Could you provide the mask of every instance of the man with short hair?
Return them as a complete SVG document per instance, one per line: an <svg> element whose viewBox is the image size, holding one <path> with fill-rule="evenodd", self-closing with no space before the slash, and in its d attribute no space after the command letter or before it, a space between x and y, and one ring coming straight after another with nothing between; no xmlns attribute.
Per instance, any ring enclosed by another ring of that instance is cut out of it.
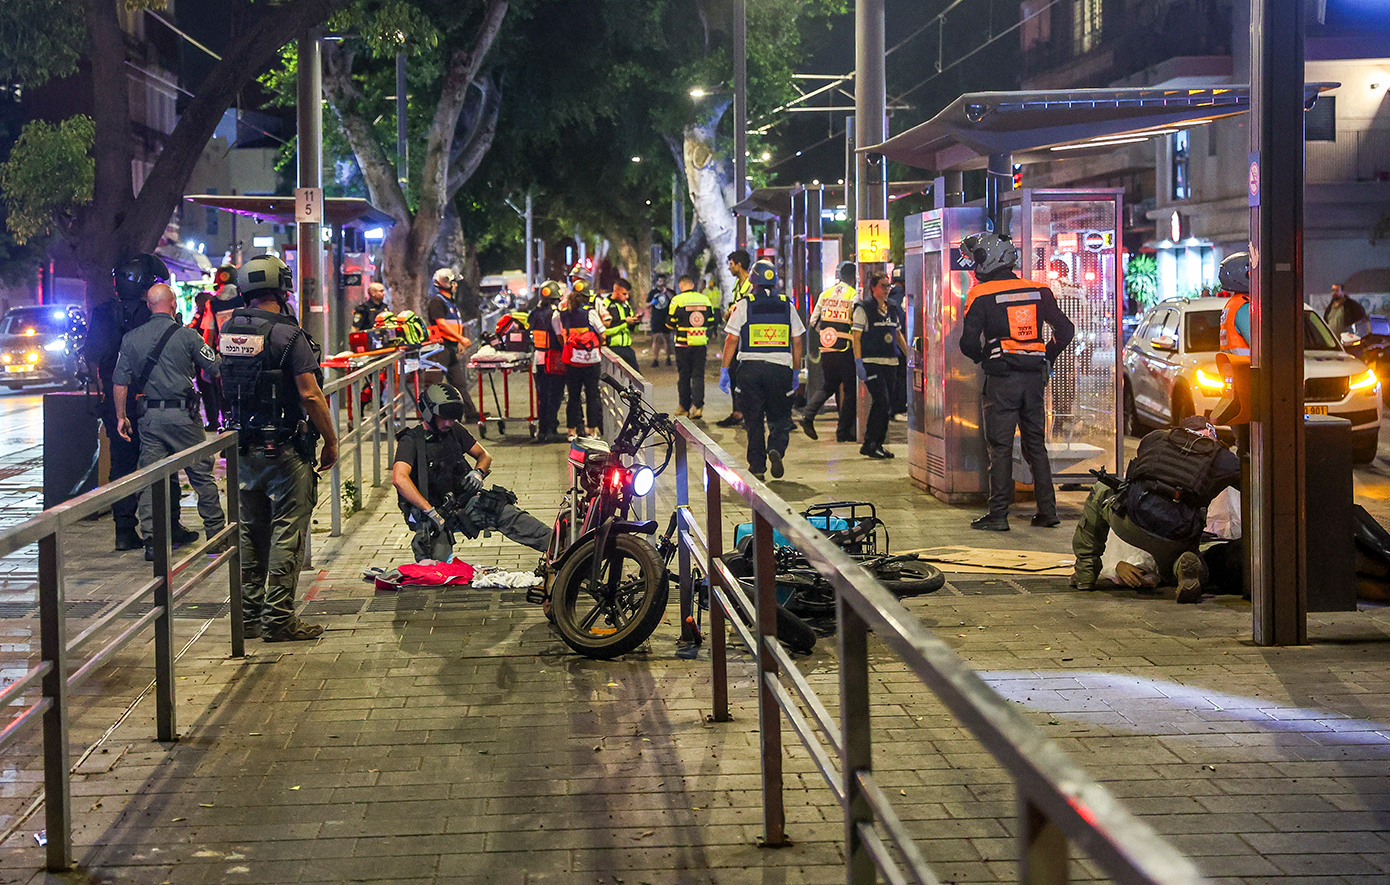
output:
<svg viewBox="0 0 1390 885"><path fill-rule="evenodd" d="M639 322L630 302L631 283L624 278L619 278L613 285L612 292L607 304L606 328L604 333L605 343L613 352L635 372L639 371L633 346L633 330Z"/></svg>
<svg viewBox="0 0 1390 885"><path fill-rule="evenodd" d="M373 282L367 288L366 299L354 309L352 324L353 329L359 331L367 331L374 328L377 316L388 309L385 304L385 286L379 282Z"/></svg>
<svg viewBox="0 0 1390 885"><path fill-rule="evenodd" d="M739 302L751 296L753 287L749 280L750 269L752 265L751 255L745 250L739 249L730 253L727 259L728 268L735 278L735 283L723 316L725 323L729 322ZM730 415L716 422L716 426L727 428L739 427L744 420L737 394L738 388L739 358L737 349L727 364L731 388L732 409Z"/></svg>
<svg viewBox="0 0 1390 885"><path fill-rule="evenodd" d="M705 398L705 369L709 329L715 324L715 309L703 294L695 290L693 281L689 275L682 275L678 283L680 290L670 304L667 327L674 330L678 373L677 389L679 406L676 415L698 419L702 417Z"/></svg>
<svg viewBox="0 0 1390 885"><path fill-rule="evenodd" d="M1343 333L1356 331L1355 324L1368 322L1365 309L1356 301L1345 295L1342 284L1333 283L1331 287L1331 298L1323 314L1324 320L1334 335L1340 337Z"/></svg>
<svg viewBox="0 0 1390 885"><path fill-rule="evenodd" d="M817 414L831 396L836 397L838 413L836 436L837 442L852 442L856 439L857 405L857 382L852 344L852 326L854 305L857 297L855 286L857 267L853 262L843 262L839 267L837 281L820 294L810 317L810 326L819 341L821 373L821 386L811 396L806 405L801 426L806 435L813 440L818 438L814 422Z"/></svg>

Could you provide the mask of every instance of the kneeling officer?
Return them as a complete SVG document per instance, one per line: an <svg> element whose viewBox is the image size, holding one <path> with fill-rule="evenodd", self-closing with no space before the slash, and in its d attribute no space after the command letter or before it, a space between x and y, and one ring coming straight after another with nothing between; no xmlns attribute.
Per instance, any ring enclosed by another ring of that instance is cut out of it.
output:
<svg viewBox="0 0 1390 885"><path fill-rule="evenodd" d="M411 549L417 561L428 559L447 561L453 554L454 532L461 532L470 540L482 532L499 531L507 538L541 552L547 550L552 530L515 504L516 494L502 487L482 488L493 458L460 423L466 409L460 392L451 385L438 382L428 387L417 402L423 423L400 434L391 479L399 494L398 501L408 523L416 532ZM473 461L471 469L465 455Z"/></svg>

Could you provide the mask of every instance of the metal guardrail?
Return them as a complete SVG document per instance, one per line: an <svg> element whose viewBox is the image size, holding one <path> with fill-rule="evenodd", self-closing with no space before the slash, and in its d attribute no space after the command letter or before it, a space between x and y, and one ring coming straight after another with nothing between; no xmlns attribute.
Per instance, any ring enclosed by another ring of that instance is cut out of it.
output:
<svg viewBox="0 0 1390 885"><path fill-rule="evenodd" d="M1195 865L1145 823L1137 819L915 617L878 582L687 419L678 419L676 467L681 598L684 606L691 597L693 566L708 576L711 593L709 632L712 663L713 721L729 721L726 619L757 659L765 843L785 845L783 796L781 715L787 718L845 812L846 883L874 883L880 869L889 881L936 885L938 880L873 775L868 640L870 631L922 680L1013 778L1018 796L1019 881L1037 885L1068 883L1069 843L1079 845L1114 881L1136 885L1189 885L1206 881ZM781 533L836 590L840 682L838 723L776 639L774 531ZM753 512L755 598L750 601L719 556L724 552L721 495L725 485L745 500ZM703 530L690 509L689 467L692 448L703 468L705 523Z"/></svg>
<svg viewBox="0 0 1390 885"><path fill-rule="evenodd" d="M617 356L611 349L604 347L602 351L601 374L611 378L624 387L641 391L643 401L650 405L654 404L653 387L642 375ZM628 411L628 405L606 384L599 384L603 413L603 433L606 440L611 443L621 428ZM656 511L656 494L650 494L645 497L646 520L654 519ZM655 469L655 456L653 448L648 447L642 452L643 462L647 467Z"/></svg>
<svg viewBox="0 0 1390 885"><path fill-rule="evenodd" d="M13 707L34 684L40 685L41 697L0 728L0 748L8 744L37 721L42 721L42 734L47 867L50 872L66 872L73 864L69 754L69 691L84 682L150 624L154 625L156 722L158 741L176 741L173 605L220 566L227 563L231 619L231 655L244 656L244 626L242 621L238 497L239 458L237 433L227 432L46 511L0 534L0 558L33 544L38 544L39 663L0 691L0 706ZM62 531L106 509L120 499L143 490L151 492L154 518L152 577L72 639L67 638ZM172 562L169 478L195 462L222 454L226 457L227 526L176 563ZM68 658L133 608L149 599L154 603L149 611L140 614L71 673ZM194 570L195 562L213 552L214 558Z"/></svg>

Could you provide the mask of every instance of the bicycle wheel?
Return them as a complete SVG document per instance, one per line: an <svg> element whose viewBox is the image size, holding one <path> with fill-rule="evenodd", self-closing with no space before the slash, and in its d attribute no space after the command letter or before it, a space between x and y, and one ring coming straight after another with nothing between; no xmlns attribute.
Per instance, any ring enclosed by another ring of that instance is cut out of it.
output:
<svg viewBox="0 0 1390 885"><path fill-rule="evenodd" d="M885 587L898 596L908 596L933 592L944 586L945 580L943 573L936 567L928 563L920 562L894 562L874 570L875 575Z"/></svg>
<svg viewBox="0 0 1390 885"><path fill-rule="evenodd" d="M552 590L552 612L563 639L575 652L596 659L610 659L634 650L649 638L664 615L669 593L666 569L650 542L631 534L619 534L610 539L611 549L600 569L599 583L595 584L592 572L597 539L587 540L566 562L556 577ZM616 592L610 597L606 589L613 569L617 569Z"/></svg>

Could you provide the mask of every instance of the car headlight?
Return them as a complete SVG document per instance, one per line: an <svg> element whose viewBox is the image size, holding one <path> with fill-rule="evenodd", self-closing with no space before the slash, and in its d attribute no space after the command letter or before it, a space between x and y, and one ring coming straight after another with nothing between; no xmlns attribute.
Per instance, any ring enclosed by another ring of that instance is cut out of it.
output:
<svg viewBox="0 0 1390 885"><path fill-rule="evenodd" d="M0 354L0 361L4 364L10 364L13 360L13 356L9 353Z"/></svg>
<svg viewBox="0 0 1390 885"><path fill-rule="evenodd" d="M1224 380L1215 366L1196 369L1194 379L1198 387L1205 392L1219 394L1224 390L1226 385Z"/></svg>
<svg viewBox="0 0 1390 885"><path fill-rule="evenodd" d="M1378 379L1373 370L1368 368L1365 373L1354 376L1350 379L1349 386L1350 391L1355 392L1371 389L1378 385Z"/></svg>
<svg viewBox="0 0 1390 885"><path fill-rule="evenodd" d="M31 351L27 353L25 358L28 363L33 364L37 364L40 359L40 355L38 351Z"/></svg>
<svg viewBox="0 0 1390 885"><path fill-rule="evenodd" d="M67 342L63 339L58 339L45 345L44 346L43 350L53 353L63 352L67 346Z"/></svg>

